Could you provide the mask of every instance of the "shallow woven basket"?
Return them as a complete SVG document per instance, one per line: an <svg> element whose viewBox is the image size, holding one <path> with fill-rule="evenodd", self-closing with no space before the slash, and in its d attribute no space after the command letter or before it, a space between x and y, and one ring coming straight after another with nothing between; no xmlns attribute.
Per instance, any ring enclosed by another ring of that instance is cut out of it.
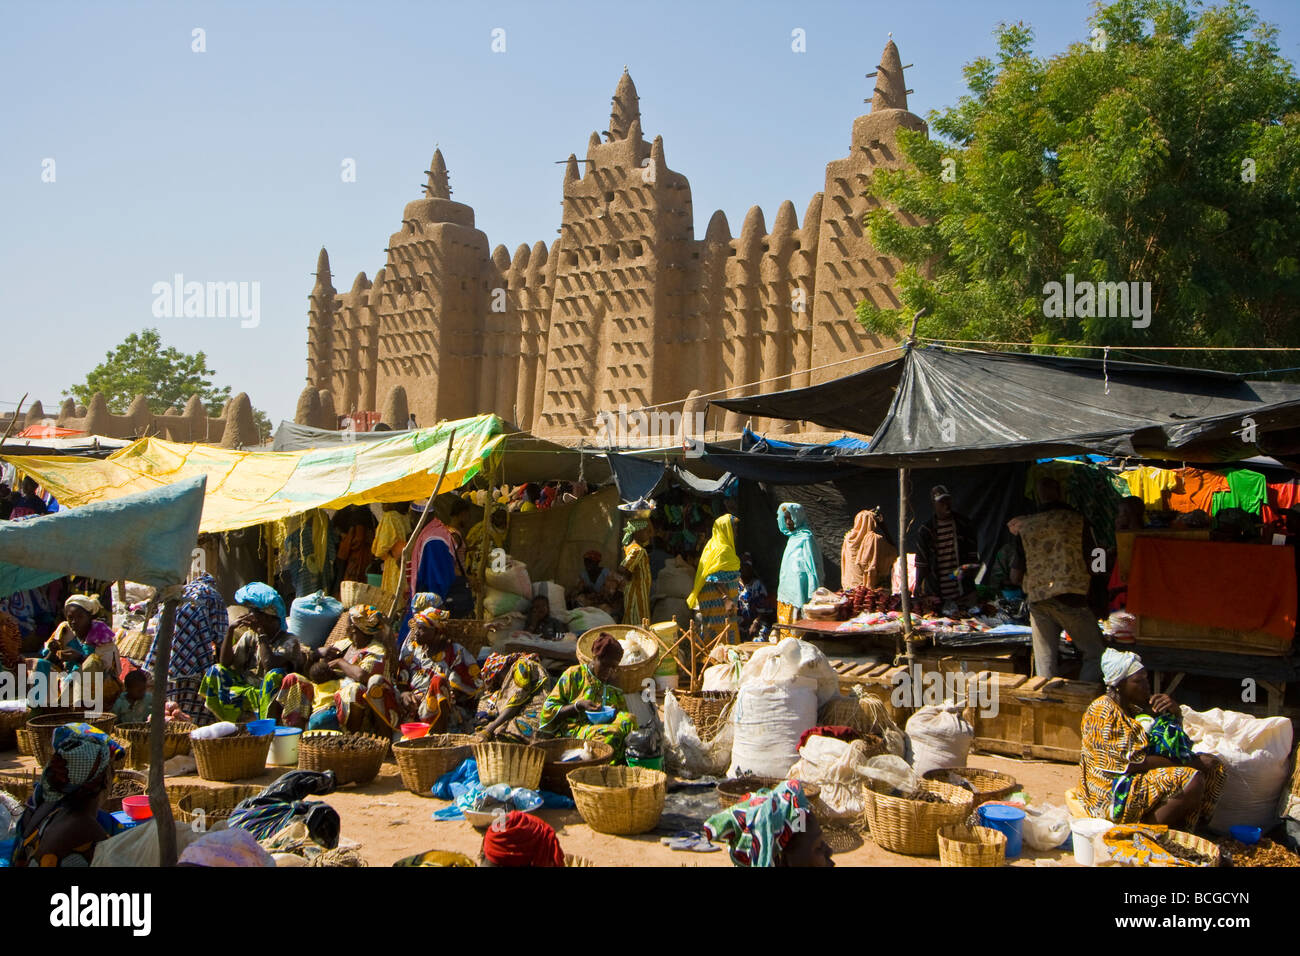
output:
<svg viewBox="0 0 1300 956"><path fill-rule="evenodd" d="M599 766L572 771L568 777L577 810L584 820L594 831L614 835L632 835L647 832L656 826L662 813L666 795L666 774L660 771L637 767Z"/></svg>
<svg viewBox="0 0 1300 956"><path fill-rule="evenodd" d="M253 785L240 785L231 787L207 788L196 790L181 797L176 803L176 815L179 822L190 823L194 820L196 811L200 810L204 811L205 823L210 826L213 821L226 819L237 805L243 801L262 793L265 788Z"/></svg>
<svg viewBox="0 0 1300 956"><path fill-rule="evenodd" d="M220 781L233 781L260 775L265 769L273 734L251 736L245 731L239 735L212 739L191 739L192 753L196 761L198 774L203 780Z"/></svg>
<svg viewBox="0 0 1300 956"><path fill-rule="evenodd" d="M114 813L119 812L122 808L122 800L125 796L142 795L146 793L148 780L146 775L138 771L126 769L120 769L115 772L113 785L103 807L107 812Z"/></svg>
<svg viewBox="0 0 1300 956"><path fill-rule="evenodd" d="M336 784L340 786L351 783L366 784L373 780L378 774L389 746L388 739L373 735L354 733L340 735L313 731L300 735L298 769L320 771L333 770ZM350 745L347 750L324 745L327 739L342 740Z"/></svg>
<svg viewBox="0 0 1300 956"><path fill-rule="evenodd" d="M1007 799L1020 787L1017 780L1009 774L982 768L964 767L931 770L924 774L924 779L951 782L947 775L952 774L970 783L974 789L974 802L976 806L989 801L999 801Z"/></svg>
<svg viewBox="0 0 1300 956"><path fill-rule="evenodd" d="M619 666L613 683L626 693L640 693L643 689L645 680L653 678L662 655L662 650L653 633L642 627L630 625L611 625L587 630L578 640L576 652L580 663L589 665L592 660L592 646L600 634L607 633L620 641L632 632L644 639L657 650L644 662L628 666L623 665Z"/></svg>
<svg viewBox="0 0 1300 956"><path fill-rule="evenodd" d="M34 735L28 728L22 727L15 732L17 743L17 751L20 756L26 756L30 757L34 755L34 745L33 741Z"/></svg>
<svg viewBox="0 0 1300 956"><path fill-rule="evenodd" d="M38 767L19 770L12 770L0 772L0 789L8 793L13 797L21 802L25 802L31 794L41 775L41 771Z"/></svg>
<svg viewBox="0 0 1300 956"><path fill-rule="evenodd" d="M567 776L570 771L590 766L609 764L613 758L614 749L610 744L596 740L577 740L570 737L534 742L533 747L544 751L546 755L541 777L541 789L564 795L572 795ZM562 762L558 759L563 752L580 747L585 749L589 755L581 760Z"/></svg>
<svg viewBox="0 0 1300 956"><path fill-rule="evenodd" d="M938 830L938 849L941 865L947 867L999 867L1005 863L1006 836L1000 830L984 827L971 827L964 824L949 824Z"/></svg>
<svg viewBox="0 0 1300 956"><path fill-rule="evenodd" d="M18 746L17 735L18 730L25 728L27 721L30 717L30 709L15 711L0 711L0 750L7 750Z"/></svg>
<svg viewBox="0 0 1300 956"><path fill-rule="evenodd" d="M1217 844L1188 832L1171 829L1167 832L1168 838L1176 844L1193 849L1211 858L1213 862L1209 865L1218 867L1222 865L1222 850Z"/></svg>
<svg viewBox="0 0 1300 956"><path fill-rule="evenodd" d="M735 691L679 691L675 690L671 692L679 705L695 726L701 740L711 740L726 725L736 698Z"/></svg>
<svg viewBox="0 0 1300 956"><path fill-rule="evenodd" d="M105 733L112 733L117 721L117 715L109 713L94 714L88 719L82 710L69 713L53 714L48 713L28 718L27 728L31 733L33 756L42 768L52 756L52 737L55 729L68 723L84 722L89 723Z"/></svg>
<svg viewBox="0 0 1300 956"><path fill-rule="evenodd" d="M349 581L343 581L340 585L340 600L343 605L345 617L350 608L357 605L372 605L386 610L381 603L384 597L384 592L380 589L363 582Z"/></svg>
<svg viewBox="0 0 1300 956"><path fill-rule="evenodd" d="M717 784L716 791L721 807L727 808L740 802L748 795L762 789L770 789L786 781L787 778L773 778L753 776L743 776L723 780ZM820 794L820 787L815 784L801 781L803 791L810 801L816 801ZM816 812L816 803L813 810Z"/></svg>
<svg viewBox="0 0 1300 956"><path fill-rule="evenodd" d="M495 742L476 742L473 746L473 752L478 768L480 782L485 788L501 782L515 788L538 789L547 752L531 746L493 741Z"/></svg>
<svg viewBox="0 0 1300 956"><path fill-rule="evenodd" d="M449 772L473 755L474 737L467 735L435 735L393 743L393 752L401 774L403 784L408 791L426 797L431 796L430 790L438 778Z"/></svg>
<svg viewBox="0 0 1300 956"><path fill-rule="evenodd" d="M144 661L153 643L153 636L141 631L126 631L116 642L120 655L137 663Z"/></svg>
<svg viewBox="0 0 1300 956"><path fill-rule="evenodd" d="M884 849L903 854L918 856L936 856L938 852L938 830L947 824L963 823L973 807L973 796L964 789L938 781L924 780L923 788L942 797L944 803L934 803L889 795L887 785L872 781L863 788L865 807L863 817L874 841Z"/></svg>
<svg viewBox="0 0 1300 956"><path fill-rule="evenodd" d="M151 725L147 722L121 724L114 729L113 736L128 748L127 767L135 768L146 767L149 763L151 743ZM192 723L181 721L166 722L163 747L163 760L168 760L178 755L190 754L191 750L191 742L189 733L197 727Z"/></svg>

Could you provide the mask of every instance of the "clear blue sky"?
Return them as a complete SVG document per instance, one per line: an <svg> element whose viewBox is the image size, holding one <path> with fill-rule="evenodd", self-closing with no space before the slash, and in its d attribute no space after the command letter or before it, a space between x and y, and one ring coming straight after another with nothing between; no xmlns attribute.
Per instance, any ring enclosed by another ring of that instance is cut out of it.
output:
<svg viewBox="0 0 1300 956"><path fill-rule="evenodd" d="M291 416L305 377L307 298L320 245L328 247L338 290L348 290L358 270L374 276L406 202L418 196L435 142L446 155L455 200L469 203L492 245L554 240L560 213L562 159L584 152L591 131L607 129L610 98L625 63L638 87L645 135L663 134L668 164L690 178L700 236L713 209L723 209L736 232L749 206L760 204L769 225L780 202L790 198L801 216L811 194L823 188L825 163L846 154L852 119L865 112L879 53L891 30L908 69L912 111L923 115L962 94L961 65L993 50L992 30L999 21L1026 20L1036 31L1036 52L1049 55L1088 35L1085 0L911 0L907 2L587 2L381 3L8 3L0 43L0 302L6 334L0 367L1 409L28 391L52 412L67 389L130 332L157 325L168 345L206 353L220 383L245 392L275 420ZM178 273L190 280L260 282L261 323L245 330L237 319L154 319L152 286ZM1295 63L1300 47L1300 5L1293 0L1258 0L1256 10L1281 29L1281 51ZM191 52L193 28L206 30L206 53ZM356 160L357 182L341 182L343 159ZM806 31L806 54L791 52L793 29ZM506 52L491 52L493 28L505 29ZM44 159L55 159L55 183L41 182Z"/></svg>

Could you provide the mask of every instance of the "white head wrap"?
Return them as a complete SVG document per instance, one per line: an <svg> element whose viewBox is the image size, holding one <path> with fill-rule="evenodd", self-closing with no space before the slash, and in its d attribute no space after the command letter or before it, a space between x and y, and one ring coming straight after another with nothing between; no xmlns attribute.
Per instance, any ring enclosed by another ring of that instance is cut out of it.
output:
<svg viewBox="0 0 1300 956"><path fill-rule="evenodd" d="M1102 653L1101 665L1104 681L1107 687L1115 687L1122 681L1143 669L1143 664L1140 657L1136 653L1111 649L1107 649Z"/></svg>
<svg viewBox="0 0 1300 956"><path fill-rule="evenodd" d="M71 606L76 606L81 608L91 615L92 618L102 613L103 609L98 599L92 595L82 594L69 596L65 602L65 610Z"/></svg>

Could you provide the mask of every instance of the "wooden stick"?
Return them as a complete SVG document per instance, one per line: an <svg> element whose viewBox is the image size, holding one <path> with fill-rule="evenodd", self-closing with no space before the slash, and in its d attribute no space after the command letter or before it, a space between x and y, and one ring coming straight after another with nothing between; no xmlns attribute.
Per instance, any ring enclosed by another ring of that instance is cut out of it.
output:
<svg viewBox="0 0 1300 956"><path fill-rule="evenodd" d="M173 816L164 781L165 701L175 617L179 600L174 589L168 589L171 593L166 597L157 637L153 668L154 690L154 705L150 720L150 746L148 791L151 810L158 838L160 867L173 867L177 859L176 835Z"/></svg>
<svg viewBox="0 0 1300 956"><path fill-rule="evenodd" d="M2 446L7 438L11 435L16 424L23 405L29 393L24 393L14 412L9 424L4 433L0 438L0 446Z"/></svg>
<svg viewBox="0 0 1300 956"><path fill-rule="evenodd" d="M390 605L387 615L390 621L396 619L398 607L402 606L407 585L406 578L406 571L416 540L432 514L434 502L440 491L448 469L456 432L454 428L448 437L447 450L435 487L429 498L420 520L411 534L403 550L400 562L398 588Z"/></svg>

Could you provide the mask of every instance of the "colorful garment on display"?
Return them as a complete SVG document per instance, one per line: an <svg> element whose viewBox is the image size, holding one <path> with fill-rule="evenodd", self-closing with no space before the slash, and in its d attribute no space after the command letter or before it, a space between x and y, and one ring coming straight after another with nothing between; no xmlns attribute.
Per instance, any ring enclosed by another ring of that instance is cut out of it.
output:
<svg viewBox="0 0 1300 956"><path fill-rule="evenodd" d="M1214 493L1228 491L1228 481L1221 475L1200 469L1187 467L1173 471L1177 481L1176 488L1168 493L1167 500L1170 510L1181 513L1189 513L1197 510L1210 514L1212 510Z"/></svg>
<svg viewBox="0 0 1300 956"><path fill-rule="evenodd" d="M1268 501L1266 478L1262 474L1246 469L1232 469L1223 473L1228 485L1228 491L1214 493L1212 501L1211 514L1218 515L1220 511L1231 508L1240 509L1251 515L1258 515L1261 507Z"/></svg>
<svg viewBox="0 0 1300 956"><path fill-rule="evenodd" d="M733 864L745 867L773 867L778 864L782 852L796 833L805 832L812 811L811 804L798 780L788 780L771 789L760 790L710 818L704 824L704 834L711 841L727 843Z"/></svg>

